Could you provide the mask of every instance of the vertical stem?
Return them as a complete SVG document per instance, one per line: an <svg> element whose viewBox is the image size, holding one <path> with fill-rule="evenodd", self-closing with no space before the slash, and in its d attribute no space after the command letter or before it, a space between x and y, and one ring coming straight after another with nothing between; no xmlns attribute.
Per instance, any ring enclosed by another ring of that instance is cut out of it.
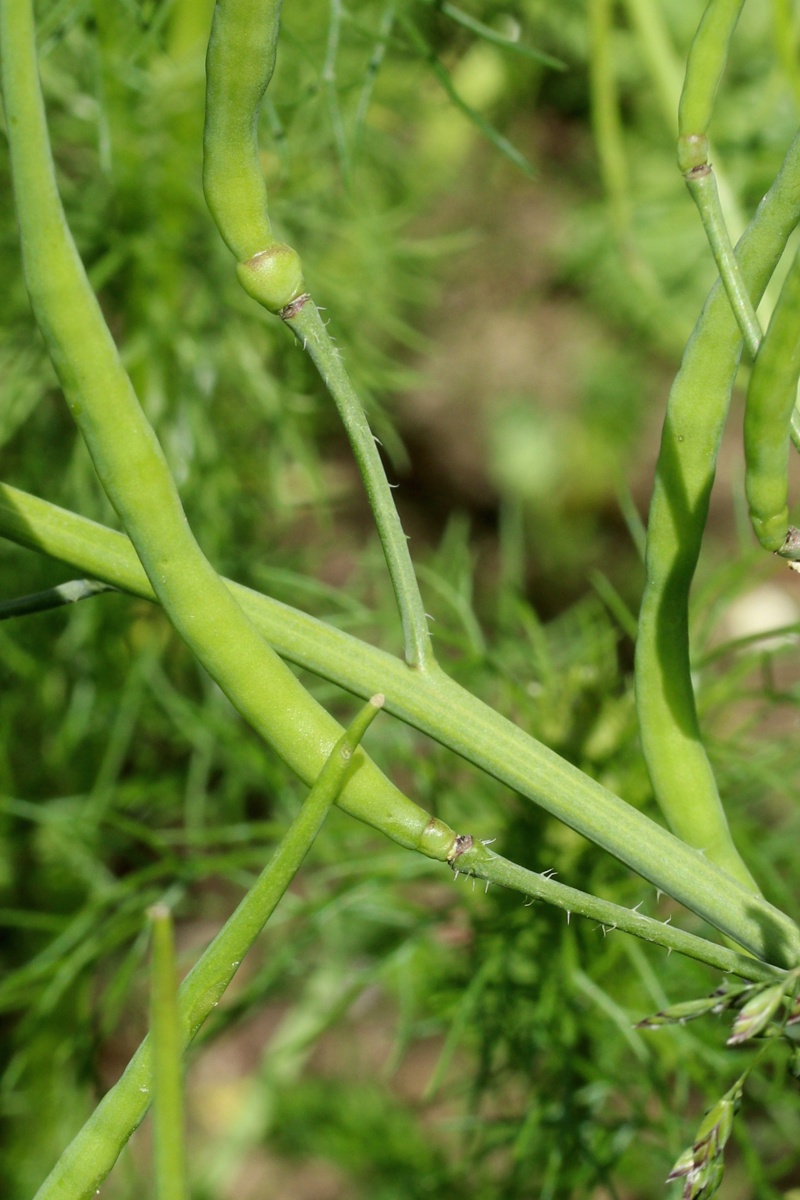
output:
<svg viewBox="0 0 800 1200"><path fill-rule="evenodd" d="M157 1200L186 1200L186 1172L183 1097L182 1040L180 1029L173 926L169 908L161 904L152 908L149 914L152 925L151 1007L150 1035L152 1043L154 1132L154 1175Z"/></svg>
<svg viewBox="0 0 800 1200"><path fill-rule="evenodd" d="M611 0L589 0L587 11L590 40L590 76L592 107L592 119L604 185L609 197L613 226L621 244L629 238L631 229L631 210L629 176L622 135L617 90L613 72Z"/></svg>
<svg viewBox="0 0 800 1200"><path fill-rule="evenodd" d="M736 258L721 206L717 184L711 165L706 162L689 169L684 176L689 191L698 209L726 294L750 355L755 359L761 339L762 332L755 308L746 289Z"/></svg>
<svg viewBox="0 0 800 1200"><path fill-rule="evenodd" d="M309 299L290 305L284 312L284 319L311 357L335 403L347 433L365 485L388 567L402 620L406 661L408 665L423 671L435 666L427 620L408 546L378 451L361 404L314 301Z"/></svg>
<svg viewBox="0 0 800 1200"><path fill-rule="evenodd" d="M727 59L729 46L745 0L709 0L689 52L684 83L679 103L678 126L678 162L701 218L724 286L749 352L755 357L761 337L761 330L734 253L709 159L708 129L711 121L716 93Z"/></svg>
<svg viewBox="0 0 800 1200"><path fill-rule="evenodd" d="M338 153L341 170L345 186L350 185L350 157L336 87L336 66L338 53L342 12L341 0L329 0L330 13L326 54L322 72L322 83L327 103L334 141Z"/></svg>

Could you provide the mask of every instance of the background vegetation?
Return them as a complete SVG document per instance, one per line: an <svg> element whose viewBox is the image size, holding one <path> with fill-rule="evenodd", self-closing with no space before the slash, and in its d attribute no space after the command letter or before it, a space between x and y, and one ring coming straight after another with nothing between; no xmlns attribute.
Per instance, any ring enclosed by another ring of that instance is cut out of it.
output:
<svg viewBox="0 0 800 1200"><path fill-rule="evenodd" d="M666 389L714 271L672 150L681 62L700 14L695 0L661 6L656 48L644 40L633 0L617 9L606 59L595 4L533 0L448 4L286 4L279 63L261 131L275 227L298 250L380 435L417 562L439 654L459 680L632 803L653 807L635 732L630 671L641 574L641 533ZM707 970L495 890L485 895L334 813L300 878L194 1050L188 1078L194 1197L653 1197L706 1107L742 1070L714 1021L647 1035L631 1028L645 1014L716 984ZM255 741L218 690L200 673L155 606L108 594L91 602L0 627L0 774L3 1070L0 1103L14 1133L0 1153L4 1197L28 1200L63 1146L127 1059L146 1027L144 910L164 896L177 912L180 954L187 965L233 907L295 811L304 790ZM158 429L199 541L220 571L396 650L394 605L361 487L335 414L287 332L240 292L200 192L203 50L209 4L54 0L39 6L43 79L67 214L144 407ZM794 577L756 551L740 498L742 469L735 438L723 454L711 515L716 534L695 589L699 702L738 840L772 900L798 916L788 880L798 836L797 638L735 642L758 627L798 625ZM0 147L1 357L3 478L108 523L114 519L66 413L23 294L4 145ZM423 806L488 838L521 863L631 906L652 893L603 854L415 733L381 717L370 734L370 751ZM730 213L749 214L774 176L797 121L798 83L779 0L745 8L712 132ZM800 1184L800 1107L778 1055L753 1076L725 1182L726 1196L789 1197ZM24 594L66 578L56 564L0 543L3 595ZM148 1194L149 1163L145 1125L103 1191L116 1200ZM453 11L561 60L563 70L490 42ZM342 719L354 712L353 699L318 681L314 693Z"/></svg>

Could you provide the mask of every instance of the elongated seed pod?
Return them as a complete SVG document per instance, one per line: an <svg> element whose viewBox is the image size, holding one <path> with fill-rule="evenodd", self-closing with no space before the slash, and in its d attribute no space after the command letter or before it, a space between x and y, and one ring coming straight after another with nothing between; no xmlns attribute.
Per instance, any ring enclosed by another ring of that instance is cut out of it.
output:
<svg viewBox="0 0 800 1200"><path fill-rule="evenodd" d="M217 0L207 54L203 182L207 204L221 235L238 262L237 275L244 289L268 310L278 313L304 291L299 256L288 246L275 240L267 209L267 192L259 156L257 129L261 101L274 71L281 5L281 0Z"/></svg>
<svg viewBox="0 0 800 1200"><path fill-rule="evenodd" d="M745 485L751 521L758 540L766 549L782 553L789 533L788 492L788 463L792 416L794 412L800 371L800 251L786 277L766 334L756 357L748 389L744 421ZM790 550L786 557L797 557Z"/></svg>
<svg viewBox="0 0 800 1200"><path fill-rule="evenodd" d="M724 291L718 283L712 291L689 342L669 397L649 517L645 585L640 614L636 653L636 697L642 743L656 797L673 830L750 887L754 886L732 843L713 774L701 738L691 677L688 630L689 593L700 550L719 445L742 349L741 336ZM743 279L755 301L759 299L800 216L800 138L795 138L775 183L763 199L737 250Z"/></svg>
<svg viewBox="0 0 800 1200"><path fill-rule="evenodd" d="M216 0L206 62L206 106L204 136L203 186L208 205L222 236L237 261L246 261L275 241L267 209L267 195L258 152L257 129L260 105L274 70L282 0Z"/></svg>
<svg viewBox="0 0 800 1200"><path fill-rule="evenodd" d="M716 92L727 60L730 43L745 0L709 0L702 17L688 55L685 79L679 105L679 144L678 155L680 169L685 173L708 162L708 133Z"/></svg>

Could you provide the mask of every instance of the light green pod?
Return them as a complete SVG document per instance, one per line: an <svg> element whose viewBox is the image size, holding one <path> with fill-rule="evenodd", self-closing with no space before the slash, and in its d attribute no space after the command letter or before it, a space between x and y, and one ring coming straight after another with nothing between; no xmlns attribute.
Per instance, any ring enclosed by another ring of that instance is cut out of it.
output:
<svg viewBox="0 0 800 1200"><path fill-rule="evenodd" d="M758 540L767 550L782 553L789 531L788 490L788 467L791 421L795 406L800 368L800 253L797 254L786 277L768 329L755 360L747 394L744 424L745 485L751 521Z"/></svg>
<svg viewBox="0 0 800 1200"><path fill-rule="evenodd" d="M718 284L712 291L686 349L681 368L670 393L648 523L645 588L640 613L636 652L636 698L642 744L656 797L673 831L751 888L755 885L734 848L699 728L690 667L688 627L689 592L700 552L719 445L741 352L741 336L724 290ZM757 303L800 216L800 138L795 138L775 183L761 203L738 248L739 265L748 290Z"/></svg>
<svg viewBox="0 0 800 1200"><path fill-rule="evenodd" d="M274 71L281 4L281 0L217 0L206 59L206 106L204 136L203 186L208 206L222 236L238 262L245 262L270 247L274 240L267 210L267 193L259 158L257 131L260 103Z"/></svg>
<svg viewBox="0 0 800 1200"><path fill-rule="evenodd" d="M288 246L274 238L268 214L268 198L259 155L257 131L261 101L274 71L281 4L280 0L217 0L206 61L206 113L205 117L203 183L208 206L225 242L237 260L237 277L247 293L270 312L278 313L304 292L300 256Z"/></svg>
<svg viewBox="0 0 800 1200"><path fill-rule="evenodd" d="M679 125L678 158L680 169L685 173L708 162L708 142L707 135L718 85L727 60L730 43L745 0L709 0L689 52L684 85L680 100L678 121Z"/></svg>

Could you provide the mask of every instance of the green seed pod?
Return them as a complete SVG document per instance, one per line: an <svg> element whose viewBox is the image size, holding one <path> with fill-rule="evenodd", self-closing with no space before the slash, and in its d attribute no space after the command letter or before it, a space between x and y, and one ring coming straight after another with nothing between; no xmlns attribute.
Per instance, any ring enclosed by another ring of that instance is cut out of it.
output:
<svg viewBox="0 0 800 1200"><path fill-rule="evenodd" d="M795 406L800 368L800 337L797 332L800 315L800 254L789 270L767 331L755 360L747 395L744 426L744 442L746 466L745 486L753 529L764 548L795 559L797 552L789 533L788 490L788 467L791 420Z"/></svg>
<svg viewBox="0 0 800 1200"><path fill-rule="evenodd" d="M301 262L297 253L285 243L275 242L266 249L244 262L237 264L236 270L239 281L246 292L270 312L278 313L303 293L303 282Z"/></svg>
<svg viewBox="0 0 800 1200"><path fill-rule="evenodd" d="M455 844L458 840L453 830L443 822L434 817L430 817L420 834L415 848L428 857L438 861L449 861Z"/></svg>
<svg viewBox="0 0 800 1200"><path fill-rule="evenodd" d="M701 547L717 455L741 352L741 337L724 290L718 284L712 292L692 336L670 394L649 517L646 566L647 576L640 614L636 653L636 699L643 748L656 797L673 831L750 888L755 886L733 845L699 728L690 667L688 628L689 594ZM800 215L800 138L794 139L779 175L761 204L738 248L744 286L757 304Z"/></svg>
<svg viewBox="0 0 800 1200"><path fill-rule="evenodd" d="M257 134L258 117L262 98L271 78L275 62L281 0L217 0L207 54L206 75L207 102L204 135L203 186L209 209L227 245L239 261L245 261L271 243L272 235L267 209L267 193L260 162Z"/></svg>
<svg viewBox="0 0 800 1200"><path fill-rule="evenodd" d="M709 0L702 17L688 56L686 75L679 106L679 163L684 172L707 160L707 145L702 145L711 120L717 88L726 64L730 42L737 24L744 0Z"/></svg>

